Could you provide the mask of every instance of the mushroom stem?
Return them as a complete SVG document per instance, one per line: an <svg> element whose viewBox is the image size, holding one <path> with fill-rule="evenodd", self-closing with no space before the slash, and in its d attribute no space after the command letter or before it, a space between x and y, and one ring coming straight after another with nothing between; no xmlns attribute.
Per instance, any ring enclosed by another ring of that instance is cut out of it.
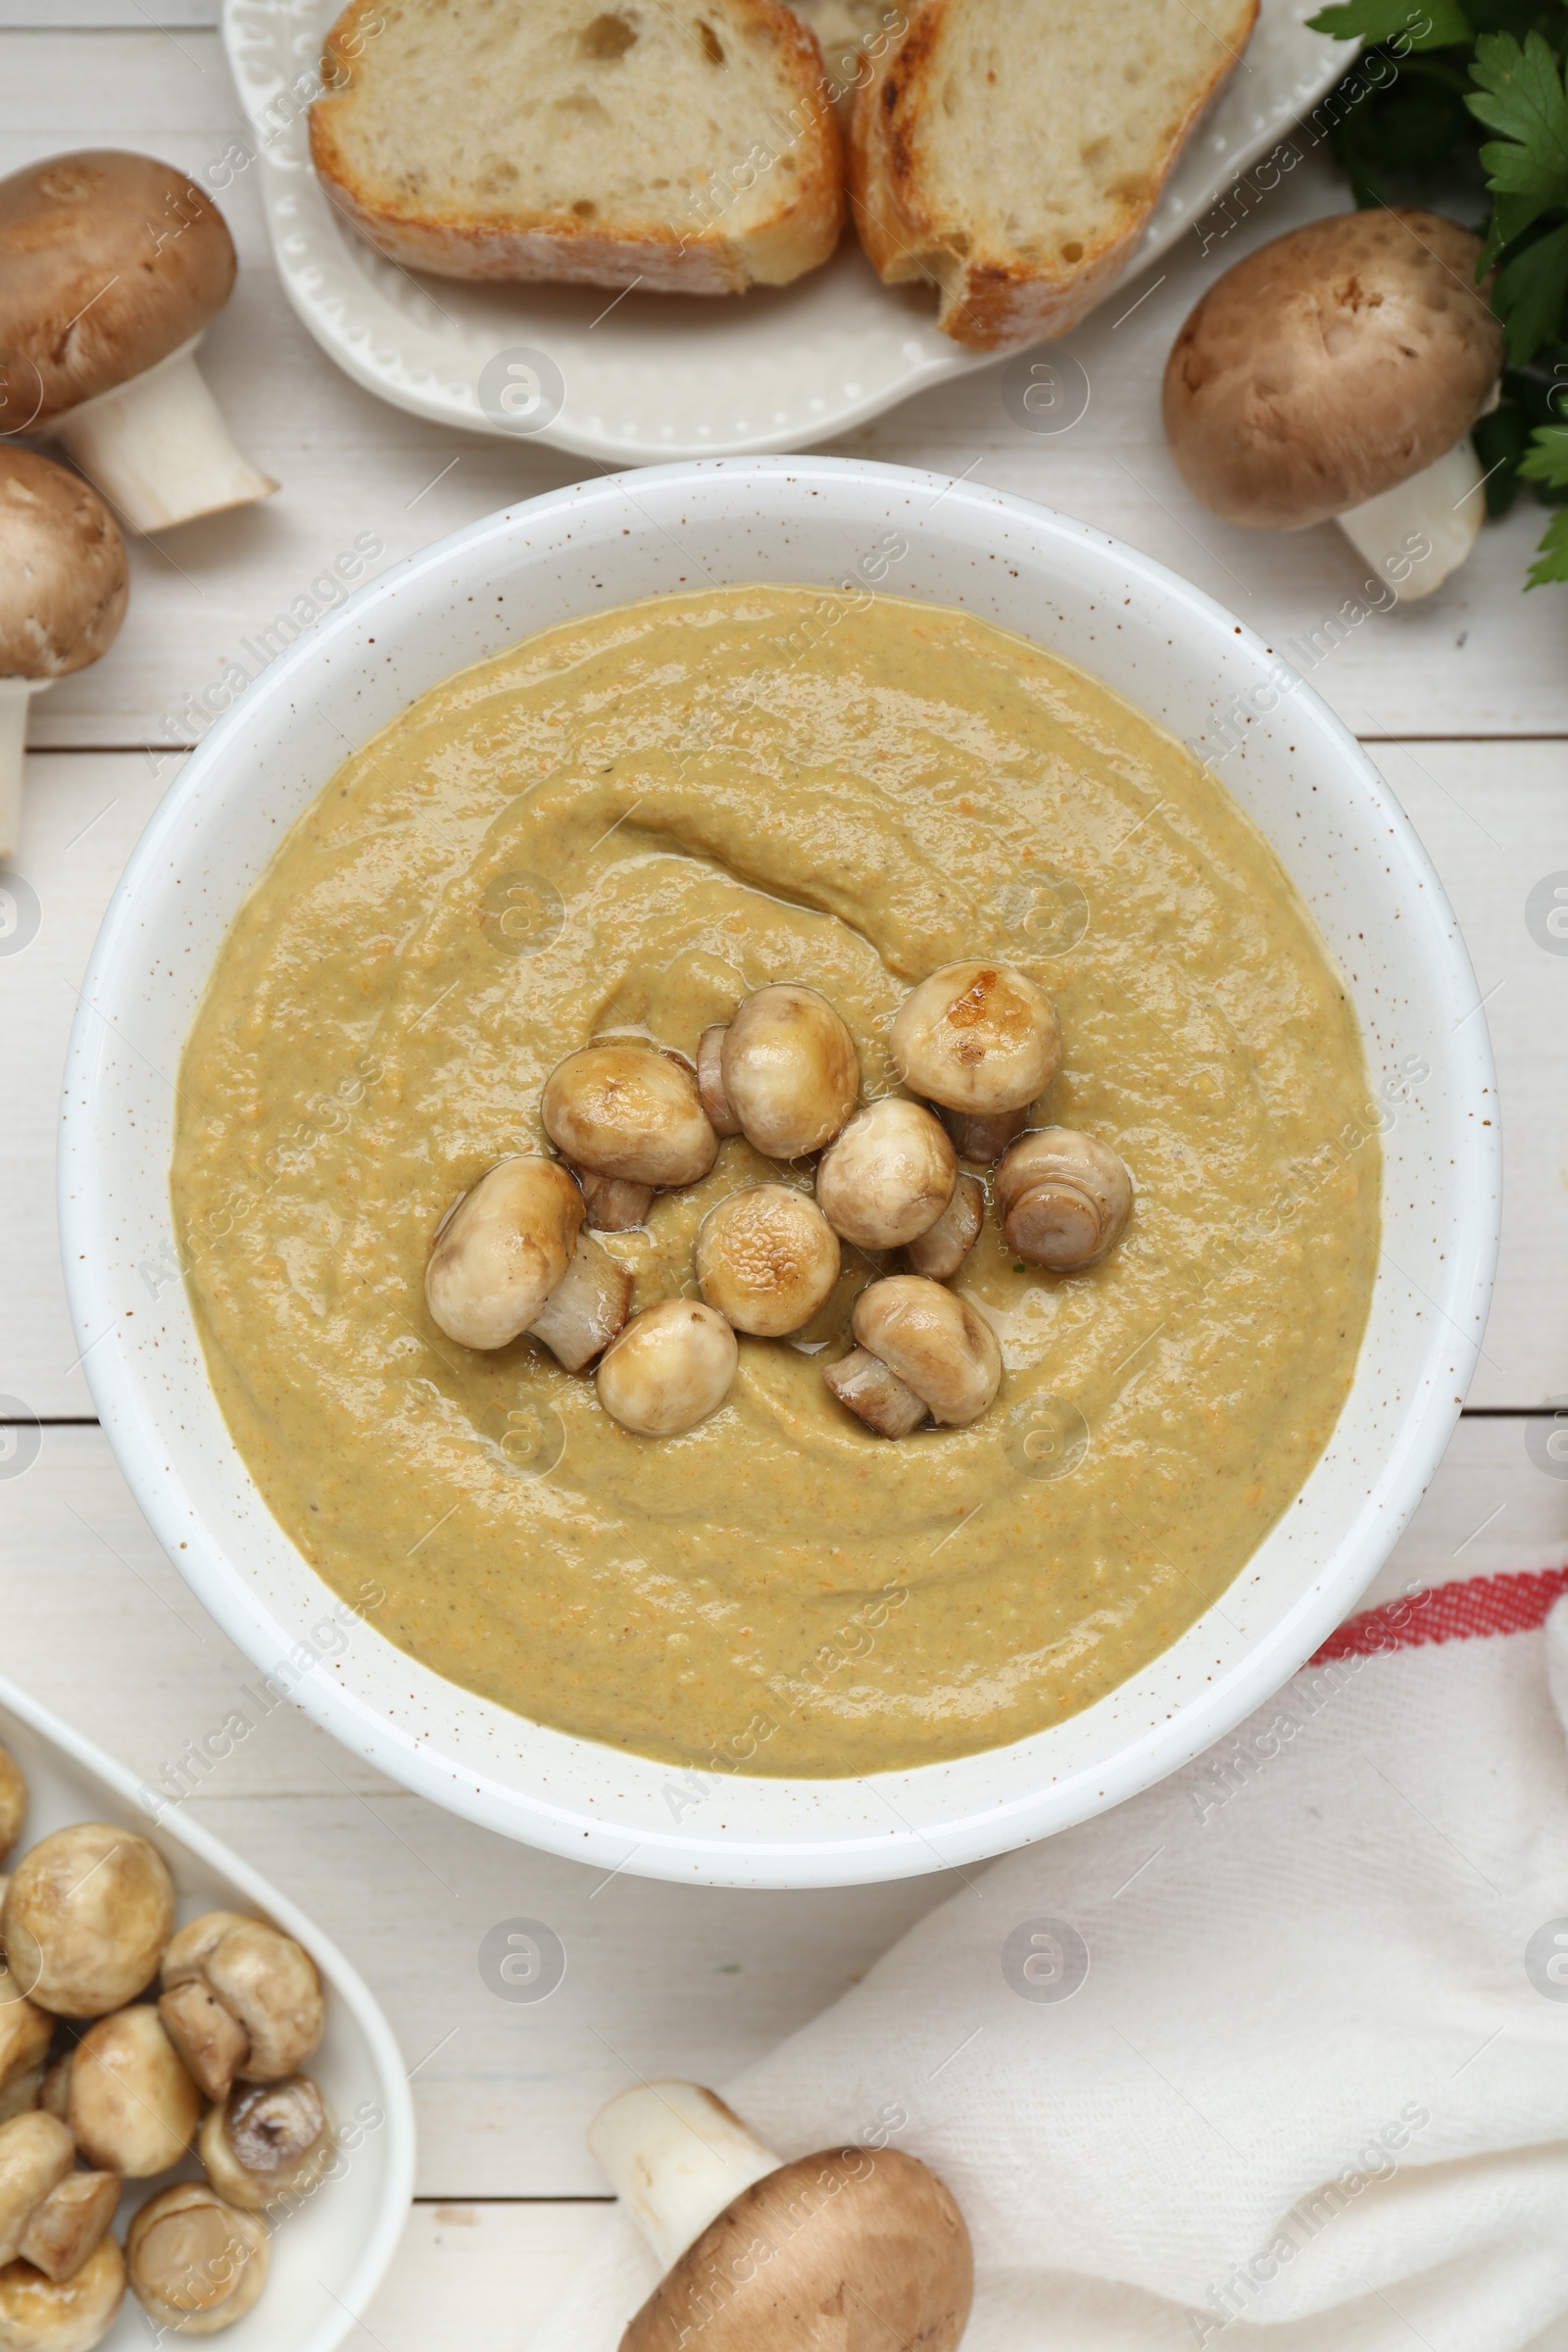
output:
<svg viewBox="0 0 1568 2352"><path fill-rule="evenodd" d="M195 364L196 337L160 362L117 387L65 412L48 428L130 529L146 535L202 515L264 499L277 490L278 483L253 466L235 448L221 416Z"/></svg>
<svg viewBox="0 0 1568 2352"><path fill-rule="evenodd" d="M0 858L14 858L19 842L23 800L24 769L29 700L54 681L13 677L0 679Z"/></svg>
<svg viewBox="0 0 1568 2352"><path fill-rule="evenodd" d="M1484 476L1472 440L1467 436L1448 453L1408 479L1338 515L1338 524L1369 565L1379 583L1393 586L1400 603L1417 601L1438 589L1470 554L1485 520ZM1431 552L1419 557L1412 556L1412 544L1424 543Z"/></svg>
<svg viewBox="0 0 1568 2352"><path fill-rule="evenodd" d="M590 2149L665 2271L744 2189L780 2167L784 2160L762 2144L716 2095L694 2083L664 2082L639 2086L616 2097L597 2114L587 2132Z"/></svg>

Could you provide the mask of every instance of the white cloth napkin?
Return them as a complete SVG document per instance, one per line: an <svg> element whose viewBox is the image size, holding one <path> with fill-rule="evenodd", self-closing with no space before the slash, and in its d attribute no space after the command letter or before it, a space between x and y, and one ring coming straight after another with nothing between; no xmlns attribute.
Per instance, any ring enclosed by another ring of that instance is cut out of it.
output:
<svg viewBox="0 0 1568 2352"><path fill-rule="evenodd" d="M1329 1647L1349 1653L1307 1669L1214 1752L1114 1812L975 1873L833 2008L721 2090L747 2122L786 2158L846 2141L891 2142L932 2163L960 2201L975 2242L978 2293L963 2352L1558 2352L1568 2341L1568 1607L1558 1573L1476 1579L1352 1621ZM654 2284L657 2266L620 2213L535 2340L533 2352L614 2352L621 2328Z"/></svg>

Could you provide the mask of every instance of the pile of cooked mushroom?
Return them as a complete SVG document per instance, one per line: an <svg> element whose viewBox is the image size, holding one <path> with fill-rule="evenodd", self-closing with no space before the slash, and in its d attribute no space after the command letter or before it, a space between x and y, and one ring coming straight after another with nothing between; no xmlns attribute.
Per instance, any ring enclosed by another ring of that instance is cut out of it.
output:
<svg viewBox="0 0 1568 2352"><path fill-rule="evenodd" d="M255 2304L267 2280L270 2230L325 2173L336 2145L317 2083L302 2070L318 2046L325 2016L316 1966L296 1941L256 1918L212 1911L175 1930L176 1892L164 1858L144 1837L104 1823L82 1823L41 1838L0 1882L0 2352L92 2352L113 2327L128 2284L155 2327L200 2336L224 2330ZM24 1828L28 1792L16 1761L0 1747L0 1875ZM122 2251L111 2229L126 2181L151 2180L195 2151L207 2177L158 2187L131 2217Z"/></svg>
<svg viewBox="0 0 1568 2352"><path fill-rule="evenodd" d="M988 1198L1014 1257L1063 1276L1098 1264L1119 1242L1132 1211L1133 1182L1119 1155L1098 1137L1029 1119L1061 1064L1061 1031L1051 997L1022 970L976 959L946 966L913 989L891 1022L891 1058L906 1089L859 1105L861 1069L850 1028L822 994L795 982L764 985L701 1036L695 1061L644 1034L597 1040L567 1056L549 1076L540 1101L544 1130L559 1158L531 1152L501 1161L445 1211L426 1265L425 1297L432 1319L449 1339L474 1349L500 1349L526 1334L543 1343L568 1373L596 1368L598 1399L617 1424L644 1437L672 1437L696 1427L724 1402L739 1363L738 1334L775 1340L800 1332L823 1308L840 1280L843 1243L861 1252L903 1252L903 1270L874 1273L853 1306L853 1347L824 1370L830 1393L870 1430L894 1440L927 1425L968 1427L994 1403L1003 1372L998 1339L984 1314L953 1287L984 1226ZM641 1226L658 1193L702 1182L732 1135L795 1172L816 1155L810 1193L798 1180L749 1184L718 1200L697 1231L694 1274L699 1297L669 1297L631 1314L632 1273L596 1237Z"/></svg>

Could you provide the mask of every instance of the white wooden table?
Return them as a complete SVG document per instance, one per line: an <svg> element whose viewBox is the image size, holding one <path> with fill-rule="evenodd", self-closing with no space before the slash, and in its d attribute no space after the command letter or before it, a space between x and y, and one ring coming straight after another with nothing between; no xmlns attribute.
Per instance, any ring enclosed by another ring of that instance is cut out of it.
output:
<svg viewBox="0 0 1568 2352"><path fill-rule="evenodd" d="M327 364L288 310L269 262L254 181L242 175L222 199L242 259L236 298L209 334L202 361L244 450L284 485L271 503L132 547L132 610L112 657L36 703L24 830L15 867L37 896L39 927L21 953L0 944L0 1419L37 1415L42 1444L24 1475L0 1477L0 1657L7 1671L149 1776L225 1706L249 1668L200 1611L142 1525L96 1424L71 1334L58 1264L53 1184L58 1087L76 985L112 884L172 771L150 755L172 713L361 531L381 539L387 562L508 501L574 478L579 463L547 450L448 434L374 402ZM398 2265L362 2332L388 2352L521 2352L535 2315L585 2242L605 2188L582 2142L589 2115L635 2071L720 2080L830 2001L945 1890L946 1881L798 1896L703 1892L598 1875L485 1836L385 1783L290 1711L280 1709L193 1800L214 1827L291 1893L342 1943L382 1998L412 2067L421 2129L418 2197ZM1421 1513L1375 1589L1568 1559L1568 1480L1539 1466L1546 1403L1568 1396L1568 963L1525 927L1531 887L1568 865L1568 590L1519 592L1541 510L1487 532L1468 567L1429 605L1366 621L1313 670L1313 682L1370 746L1437 859L1468 937L1500 1068L1508 1170L1500 1287L1469 1410ZM1186 572L1277 644L1307 641L1358 582L1356 560L1332 528L1289 540L1235 533L1196 507L1175 476L1157 426L1158 372L1174 332L1205 282L1249 244L1347 201L1324 166L1299 169L1251 221L1201 253L1197 238L1073 338L1094 396L1073 433L1042 442L1009 421L993 369L927 396L851 437L843 449L972 476L1089 518ZM0 0L0 172L67 147L145 148L199 172L241 121L207 0ZM479 1981L476 1948L492 1922L522 1914L550 1921L569 1953L563 1988L538 2008L502 2004Z"/></svg>

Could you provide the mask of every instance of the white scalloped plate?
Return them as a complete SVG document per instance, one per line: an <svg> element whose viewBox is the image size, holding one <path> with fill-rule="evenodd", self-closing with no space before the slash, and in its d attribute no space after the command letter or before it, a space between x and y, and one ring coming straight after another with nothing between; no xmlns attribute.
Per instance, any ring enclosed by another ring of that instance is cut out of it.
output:
<svg viewBox="0 0 1568 2352"><path fill-rule="evenodd" d="M346 224L327 200L310 163L305 101L341 0L224 0L225 50L260 158L267 223L284 291L321 348L356 381L397 407L449 425L510 438L480 408L479 373L503 352L543 353L561 373L564 398L558 414L528 437L595 459L619 464L800 449L833 436L930 386L994 363L994 356L964 351L935 329L933 297L924 289L883 287L851 237L831 264L787 289L723 300L610 294L586 287L476 285L414 274L383 259ZM1167 253L1248 168L1274 148L1344 74L1351 51L1305 28L1319 0L1265 0L1243 62L1183 156L1152 222L1134 270Z"/></svg>

